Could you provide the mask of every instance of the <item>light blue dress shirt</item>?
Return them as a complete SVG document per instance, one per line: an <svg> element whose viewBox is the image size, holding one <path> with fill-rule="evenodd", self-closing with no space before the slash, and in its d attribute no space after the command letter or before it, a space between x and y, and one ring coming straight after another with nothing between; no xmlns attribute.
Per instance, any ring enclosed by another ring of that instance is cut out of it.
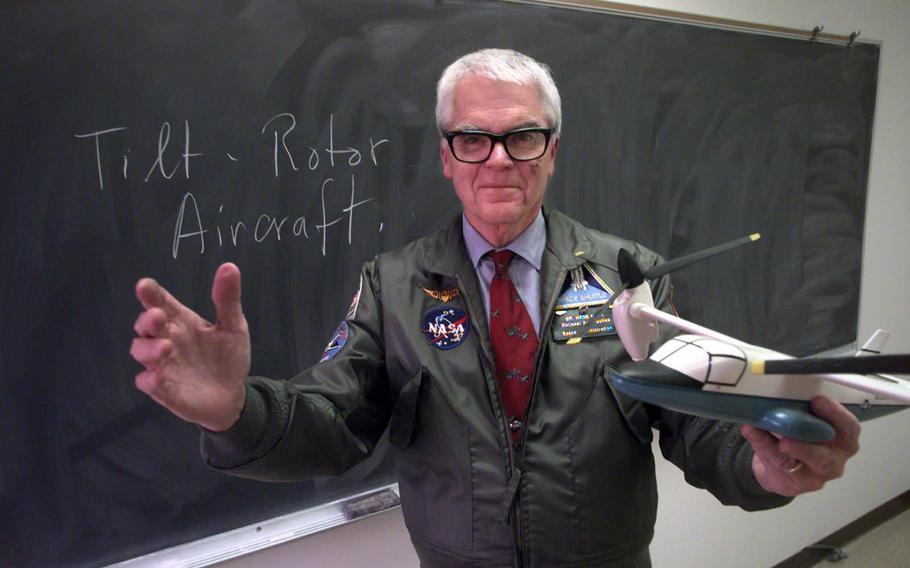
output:
<svg viewBox="0 0 910 568"><path fill-rule="evenodd" d="M542 211L538 215L528 228L504 248L512 251L516 255L509 266L509 275L529 313L534 328L539 338L541 317L540 302L540 274L541 262L546 240L546 229ZM462 221L463 233L468 253L477 274L488 319L490 299L489 289L495 270L492 259L484 255L490 251L499 250L487 241L469 222L463 215Z"/></svg>

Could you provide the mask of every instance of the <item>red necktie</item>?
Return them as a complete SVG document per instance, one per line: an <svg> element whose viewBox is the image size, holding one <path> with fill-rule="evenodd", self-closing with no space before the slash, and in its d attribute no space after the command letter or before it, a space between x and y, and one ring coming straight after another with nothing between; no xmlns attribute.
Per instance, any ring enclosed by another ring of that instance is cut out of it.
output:
<svg viewBox="0 0 910 568"><path fill-rule="evenodd" d="M496 271L490 286L490 331L495 361L495 367L500 396L514 444L520 441L533 381L534 366L538 344L538 339L528 312L508 274L508 268L514 256L512 251L503 250L490 253Z"/></svg>

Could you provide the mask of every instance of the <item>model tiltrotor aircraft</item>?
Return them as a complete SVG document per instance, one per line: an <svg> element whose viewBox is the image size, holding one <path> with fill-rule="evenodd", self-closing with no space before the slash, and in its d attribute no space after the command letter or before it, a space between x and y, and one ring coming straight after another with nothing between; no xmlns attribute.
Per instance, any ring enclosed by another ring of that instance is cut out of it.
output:
<svg viewBox="0 0 910 568"><path fill-rule="evenodd" d="M910 355L877 355L888 335L879 329L854 357L798 359L730 337L655 308L648 279L655 279L674 270L759 239L756 234L644 270L630 253L624 249L619 252L618 267L623 286L612 298L612 320L624 347L633 361L621 364L609 380L618 391L642 401L689 414L753 425L781 436L812 442L828 441L836 435L833 427L811 413L809 401L813 396L824 395L843 404L862 421L895 412L910 405L910 380L880 373L910 373ZM658 338L658 323L664 323L685 332L667 341L649 355L649 348Z"/></svg>

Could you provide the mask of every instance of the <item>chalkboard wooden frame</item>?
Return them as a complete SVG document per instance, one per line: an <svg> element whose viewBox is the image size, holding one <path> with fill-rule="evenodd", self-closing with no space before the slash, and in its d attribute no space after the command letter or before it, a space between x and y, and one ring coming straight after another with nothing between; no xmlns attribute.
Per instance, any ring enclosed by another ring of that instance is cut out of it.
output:
<svg viewBox="0 0 910 568"><path fill-rule="evenodd" d="M624 234L670 256L761 229L767 244L677 276L677 299L683 314L734 335L801 355L855 340L863 224L878 58L877 45L833 46L762 37L539 6L470 2L337 2L314 13L289 2L281 14L256 1L219 8L97 1L13 6L0 12L0 34L11 48L0 50L3 150L10 168L2 192L2 266L14 275L0 287L5 320L0 375L6 396L0 409L2 444L18 457L0 469L0 524L13 528L0 536L0 559L13 563L96 565L146 553L179 542L177 524L201 525L207 534L235 527L223 518L235 510L262 511L257 499L275 504L268 517L339 498L393 480L391 456L380 454L336 484L323 479L291 487L252 488L206 471L195 458L196 434L136 393L129 380L137 368L127 357L129 331L138 308L130 293L137 277L150 273L211 318L206 291L216 264L236 260L245 272L246 307L254 333L254 372L284 378L314 362L354 292L357 266L378 251L399 245L444 223L457 203L439 173L432 109L433 82L444 65L461 52L487 45L516 47L552 65L564 98L566 126L548 202L603 230ZM316 273L327 282L321 306L300 291ZM751 73L723 58L733 43L745 50ZM830 333L797 334L800 319ZM676 128L701 134L674 145ZM192 220L198 214L207 233L194 236ZM158 534L150 524L163 519L168 529ZM696 58L701 67L687 67L686 56ZM659 89L645 85L657 73ZM284 217L284 241L275 237ZM724 137L731 129L748 137Z"/></svg>

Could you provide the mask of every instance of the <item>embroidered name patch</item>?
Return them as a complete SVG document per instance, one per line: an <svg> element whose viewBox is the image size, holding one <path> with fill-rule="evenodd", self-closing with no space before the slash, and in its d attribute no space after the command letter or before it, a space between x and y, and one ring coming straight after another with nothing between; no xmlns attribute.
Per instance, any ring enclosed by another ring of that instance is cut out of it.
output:
<svg viewBox="0 0 910 568"><path fill-rule="evenodd" d="M342 321L336 329L331 340L330 340L323 353L319 361L321 363L332 359L337 355L348 340L349 333L349 329L347 321Z"/></svg>
<svg viewBox="0 0 910 568"><path fill-rule="evenodd" d="M428 342L435 347L442 350L447 350L456 347L462 343L470 331L470 322L466 313L458 308L448 307L440 307L428 311L424 316L423 320L422 331Z"/></svg>
<svg viewBox="0 0 910 568"><path fill-rule="evenodd" d="M611 311L607 310L606 313L601 313L599 308L582 308L558 310L555 315L553 327L553 337L556 342L564 341L575 342L590 338L616 335L616 331L611 318Z"/></svg>

